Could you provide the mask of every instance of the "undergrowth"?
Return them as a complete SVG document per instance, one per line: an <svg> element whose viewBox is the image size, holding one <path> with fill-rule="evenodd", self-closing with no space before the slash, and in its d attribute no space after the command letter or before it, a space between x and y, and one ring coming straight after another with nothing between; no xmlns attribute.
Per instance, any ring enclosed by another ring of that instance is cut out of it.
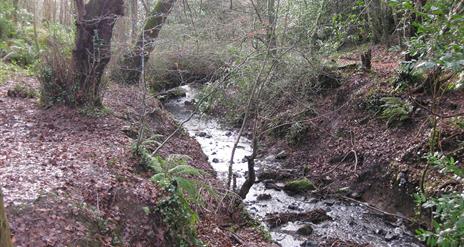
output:
<svg viewBox="0 0 464 247"><path fill-rule="evenodd" d="M143 165L151 170L156 174L152 176L151 180L162 188L164 192L164 196L156 205L152 212L160 215L164 223L169 230L166 237L177 246L203 246L203 244L197 237L197 226L199 219L198 213L192 208L196 205L200 205L202 202L199 192L204 185L197 179L203 172L187 164L189 157L180 155L172 155L165 159L158 156L153 157L147 148L140 146L134 149L135 153L141 157L141 161Z"/></svg>
<svg viewBox="0 0 464 247"><path fill-rule="evenodd" d="M432 197L426 197L425 195L419 194L416 198L416 203L422 208L431 210L433 216L430 229L420 229L416 231L421 240L425 241L428 246L453 247L458 247L464 245L464 193L455 191ZM455 179L460 180L464 180L464 169L461 164L452 157L447 156L437 153L427 155L427 162L438 169L443 173L450 175Z"/></svg>

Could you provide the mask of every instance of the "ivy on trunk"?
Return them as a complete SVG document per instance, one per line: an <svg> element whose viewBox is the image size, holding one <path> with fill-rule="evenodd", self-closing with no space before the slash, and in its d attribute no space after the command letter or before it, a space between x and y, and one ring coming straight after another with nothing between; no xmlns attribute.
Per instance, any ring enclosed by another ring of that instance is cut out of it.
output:
<svg viewBox="0 0 464 247"><path fill-rule="evenodd" d="M76 75L76 81L72 86L71 90L73 95L73 104L80 106L84 105L101 106L101 79L105 68L111 57L111 40L113 32L113 27L118 17L124 14L124 0L91 0L86 5L83 0L75 0L77 11L78 13L76 23L77 28L76 45L72 55L72 61Z"/></svg>

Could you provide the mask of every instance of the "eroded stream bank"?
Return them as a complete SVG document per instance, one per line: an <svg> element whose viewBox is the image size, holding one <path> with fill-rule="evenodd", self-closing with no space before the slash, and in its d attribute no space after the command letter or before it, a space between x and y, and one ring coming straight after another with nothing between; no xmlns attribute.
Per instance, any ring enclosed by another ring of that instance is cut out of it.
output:
<svg viewBox="0 0 464 247"><path fill-rule="evenodd" d="M269 228L272 238L283 247L310 246L320 246L329 241L338 240L364 246L422 246L408 229L402 220L390 221L381 215L362 204L331 198L319 198L308 196L291 196L279 189L284 185L278 181L266 180L255 184L247 195L245 202L250 213ZM237 133L234 129L223 126L215 119L207 116L194 115L189 121L184 124L184 128L198 141L221 180L226 181L228 165L232 148L237 137ZM183 86L187 96L166 102L165 107L180 122L189 118L193 110L191 106L199 90L193 86ZM251 153L251 141L245 137L242 137L235 154L234 172L237 176L238 188L244 181L247 164L243 157ZM271 169L276 169L280 166L276 157L268 157L256 160L256 170Z"/></svg>

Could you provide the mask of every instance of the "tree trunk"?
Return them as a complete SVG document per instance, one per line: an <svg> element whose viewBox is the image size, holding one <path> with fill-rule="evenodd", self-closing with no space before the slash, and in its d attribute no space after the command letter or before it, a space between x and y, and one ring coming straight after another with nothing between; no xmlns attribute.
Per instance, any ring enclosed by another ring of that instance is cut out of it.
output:
<svg viewBox="0 0 464 247"><path fill-rule="evenodd" d="M73 96L71 104L78 106L86 105L97 106L101 106L101 78L105 68L111 57L111 40L113 32L113 27L118 17L124 14L124 0L92 0L84 6L84 0L76 0L77 17L76 24L77 28L76 41L76 46L74 50L72 59L77 78L72 91Z"/></svg>
<svg viewBox="0 0 464 247"><path fill-rule="evenodd" d="M395 28L394 21L391 8L388 5L384 0L373 0L368 3L367 8L368 18L369 24L373 37L373 42L376 43L382 42L383 43L389 43L390 36L393 32Z"/></svg>
<svg viewBox="0 0 464 247"><path fill-rule="evenodd" d="M3 195L1 189L0 191L0 246L3 247L13 247L11 240L11 234L9 228L8 221L7 219L3 201Z"/></svg>
<svg viewBox="0 0 464 247"><path fill-rule="evenodd" d="M276 29L276 13L275 0L268 0L267 6L268 16L267 14L268 20L268 24L266 28L267 38L267 44L270 54L275 57L277 53L277 40L275 31Z"/></svg>
<svg viewBox="0 0 464 247"><path fill-rule="evenodd" d="M138 1L136 0L131 0L130 4L131 16L131 34L132 42L136 42L137 38L137 31L138 13Z"/></svg>
<svg viewBox="0 0 464 247"><path fill-rule="evenodd" d="M146 63L155 46L155 42L168 16L171 11L176 0L159 0L147 18L143 31L143 34L140 34L134 47L128 54L125 54L121 65L123 79L126 83L131 84L139 83L138 82L140 78L142 69L141 67L142 63L142 58Z"/></svg>

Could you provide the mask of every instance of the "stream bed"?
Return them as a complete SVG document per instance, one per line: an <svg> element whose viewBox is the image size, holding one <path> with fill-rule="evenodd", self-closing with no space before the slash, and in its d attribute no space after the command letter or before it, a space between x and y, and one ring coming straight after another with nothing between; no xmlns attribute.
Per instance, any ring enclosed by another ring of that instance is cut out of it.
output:
<svg viewBox="0 0 464 247"><path fill-rule="evenodd" d="M334 199L318 199L314 197L302 196L291 196L281 190L267 189L262 182L254 184L244 201L250 214L267 227L274 241L283 247L316 246L328 239L338 239L342 241L349 241L359 244L369 244L369 246L404 246L408 247L423 246L406 227L402 221L391 222L362 204ZM228 164L233 146L238 134L237 130L221 125L218 120L208 116L196 114L189 121L184 124L184 128L200 143L204 152L209 158L210 163L217 173L218 178L226 183L227 178ZM323 221L317 224L306 222L294 221L271 228L265 223L270 214L289 213L300 213L307 212L321 208L332 219ZM181 98L169 100L164 104L166 109L172 113L177 121L181 122L189 117L192 113L192 107L188 106L194 101L199 89L193 86L187 85L182 87L186 92L186 96ZM237 177L237 183L238 189L245 180L245 174L247 167L245 156L251 153L251 141L242 135L242 137L235 154L233 170ZM272 167L279 167L278 160L268 157L261 160L256 160L256 170ZM298 229L309 225L313 231L305 236L297 233ZM258 200L258 196L266 194L266 200Z"/></svg>

